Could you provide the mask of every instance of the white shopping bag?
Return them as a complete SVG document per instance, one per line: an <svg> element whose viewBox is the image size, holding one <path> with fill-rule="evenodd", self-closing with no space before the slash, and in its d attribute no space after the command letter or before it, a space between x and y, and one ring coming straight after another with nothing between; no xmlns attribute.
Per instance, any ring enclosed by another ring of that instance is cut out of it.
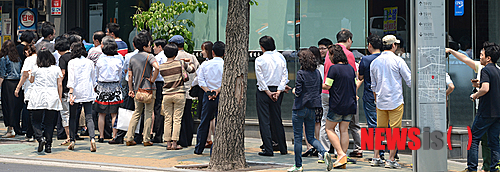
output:
<svg viewBox="0 0 500 172"><path fill-rule="evenodd" d="M118 114L117 129L125 131L128 131L128 129L132 115L134 111L126 109L120 107L118 110ZM136 134L139 134L140 128L140 124L138 124L135 131ZM139 120L140 123L141 119L141 117Z"/></svg>

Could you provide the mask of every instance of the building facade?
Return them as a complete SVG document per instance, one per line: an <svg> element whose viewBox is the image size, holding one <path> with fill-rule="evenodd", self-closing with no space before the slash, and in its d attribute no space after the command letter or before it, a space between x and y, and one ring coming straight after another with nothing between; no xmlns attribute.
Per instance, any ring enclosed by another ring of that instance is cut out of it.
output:
<svg viewBox="0 0 500 172"><path fill-rule="evenodd" d="M365 38L371 34L383 35L388 33L397 35L403 42L406 53L412 53L409 47L414 41L410 39L410 1L392 0L357 0L343 1L321 0L258 0L259 5L250 6L250 38L249 47L251 51L249 61L247 103L247 119L257 119L255 104L256 81L254 71L254 60L260 50L258 40L261 36L268 35L275 39L278 50L283 52L286 58L289 72L290 86L294 86L295 74L300 67L298 60L293 52L299 49L317 45L317 41L324 37L336 42L336 33L342 29L349 29L354 35L351 50L359 53L358 58L367 53ZM131 16L137 12L135 6L147 9L150 3L160 1L168 5L171 0L61 0L61 15L51 15L51 4L53 0L28 0L24 1L0 0L2 7L2 13L10 13L15 33L17 27L17 19L15 15L17 8L28 7L38 9L38 22L46 20L56 24L56 31L58 35L65 32L74 27L81 27L87 30L86 42L91 42L92 33L97 30L104 30L105 25L110 22L119 23L121 27L120 36L132 51L131 40L135 32L132 23ZM479 52L484 41L500 43L500 0L444 0L446 8L446 29L450 45L458 45L474 59L479 61ZM473 71L464 64L453 58L448 59L447 71L451 77L456 87L454 92L450 95L448 105L448 113L450 117L450 125L458 127L464 127L472 124L474 113L474 103L468 99L473 90L469 80L476 77ZM225 40L225 32L228 0L202 0L208 4L208 13L183 14L180 18L190 18L197 26L189 29L193 32L193 39L195 43L195 51L199 51L202 42L209 41ZM291 121L291 110L294 96L286 93L282 108L283 110L282 119ZM405 86L405 112L404 119L411 120L410 105L410 89ZM360 121L365 122L363 111L361 109L360 114ZM363 92L361 87L358 93L360 98ZM188 0L176 0L184 3ZM408 67L411 62L407 57ZM457 3L462 7L457 9ZM360 110L362 104L359 98Z"/></svg>

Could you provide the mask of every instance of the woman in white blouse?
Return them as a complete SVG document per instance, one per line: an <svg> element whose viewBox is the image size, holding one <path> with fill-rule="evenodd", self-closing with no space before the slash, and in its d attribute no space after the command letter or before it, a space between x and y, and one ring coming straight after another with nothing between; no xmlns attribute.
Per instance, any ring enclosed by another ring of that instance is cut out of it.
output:
<svg viewBox="0 0 500 172"><path fill-rule="evenodd" d="M24 54L27 56L21 69L22 74L19 82L14 93L15 97L19 97L19 93L21 89L22 88L24 95L24 102L26 106L26 108L29 100L29 98L28 91L30 87L31 83L30 84L29 80L31 73L37 66L36 62L37 60L36 48L33 44L29 44L24 47ZM23 122L27 122L28 128L26 136L27 141L31 141L30 142L34 141L33 136L33 131L30 114L31 112L27 111L29 112L28 118L26 119L23 118Z"/></svg>
<svg viewBox="0 0 500 172"><path fill-rule="evenodd" d="M71 45L71 59L68 63L68 81L67 86L70 90L69 91L70 116L69 119L70 141L69 150L73 150L75 146L75 141L77 126L78 128L79 113L82 107L84 108L86 122L88 127L89 135L91 144L90 151L95 152L96 151L95 134L94 124L92 116L92 103L95 99L96 95L93 89L95 84L95 73L94 64L91 60L86 58L87 54L85 47L82 42L76 42Z"/></svg>
<svg viewBox="0 0 500 172"><path fill-rule="evenodd" d="M29 90L29 100L27 109L31 111L32 115L32 121L35 137L39 144L38 147L38 152L42 151L45 145L45 153L51 153L52 138L54 129L54 123L59 111L62 110L61 98L62 96L62 82L63 76L61 70L58 66L55 66L55 59L48 49L42 48L37 54L37 59L36 63L38 67L32 70L30 79L29 79L32 84Z"/></svg>
<svg viewBox="0 0 500 172"><path fill-rule="evenodd" d="M98 141L103 144L104 138L104 130L105 118L106 114L111 114L112 118L112 124L115 124L116 117L118 112L118 107L123 103L121 87L119 82L122 74L123 63L124 61L122 56L117 54L118 47L116 43L112 37L107 36L102 39L102 49L103 55L100 56L96 63L96 68L97 84L96 89L97 97L95 101L94 108L99 114L99 119L98 124L100 136ZM116 138L117 129L113 129L113 138Z"/></svg>

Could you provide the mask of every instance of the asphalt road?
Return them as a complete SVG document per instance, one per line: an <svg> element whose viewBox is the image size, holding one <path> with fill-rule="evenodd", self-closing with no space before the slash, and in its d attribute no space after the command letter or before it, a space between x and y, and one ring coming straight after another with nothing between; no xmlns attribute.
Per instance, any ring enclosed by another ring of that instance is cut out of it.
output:
<svg viewBox="0 0 500 172"><path fill-rule="evenodd" d="M86 172L90 171L89 169L75 168L66 167L50 166L35 165L27 164L22 164L10 163L0 162L0 172L7 172L11 171L20 172L29 172L38 171L43 172L47 171L54 172ZM96 170L92 169L91 171L99 171L101 170Z"/></svg>

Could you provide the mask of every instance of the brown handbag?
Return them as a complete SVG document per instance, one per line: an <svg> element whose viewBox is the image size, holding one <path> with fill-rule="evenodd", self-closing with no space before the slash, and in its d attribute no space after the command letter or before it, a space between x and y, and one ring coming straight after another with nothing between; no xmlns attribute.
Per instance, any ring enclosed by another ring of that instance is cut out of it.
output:
<svg viewBox="0 0 500 172"><path fill-rule="evenodd" d="M135 98L136 100L142 103L146 103L147 104L152 102L153 100L153 92L152 90L148 90L140 88L139 88L136 93ZM141 81L145 78L143 78L145 71L145 70L147 66L149 58L149 54L147 57L147 58L143 72L141 77Z"/></svg>

